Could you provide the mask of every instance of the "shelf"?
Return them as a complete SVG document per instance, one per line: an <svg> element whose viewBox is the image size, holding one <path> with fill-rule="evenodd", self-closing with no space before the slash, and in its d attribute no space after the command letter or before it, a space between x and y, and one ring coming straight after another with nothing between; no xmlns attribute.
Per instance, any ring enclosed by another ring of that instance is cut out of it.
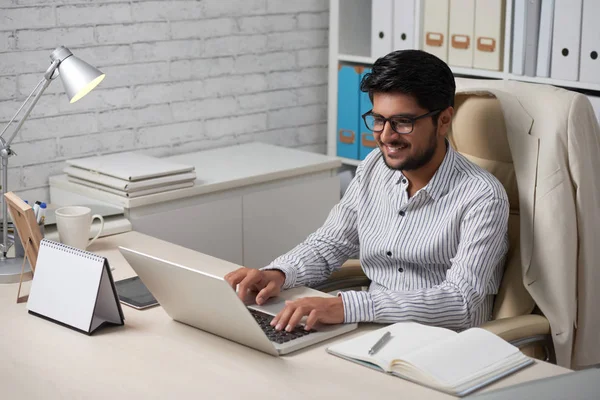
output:
<svg viewBox="0 0 600 400"><path fill-rule="evenodd" d="M454 74L462 76L498 79L506 79L526 82L547 84L567 88L580 89L600 92L600 84L594 83L588 83L576 81L558 80L550 78L525 76L521 75L506 74L501 71L495 71L451 66L449 66ZM338 54L338 61L370 65L374 63L377 59L370 57L359 56L344 54Z"/></svg>
<svg viewBox="0 0 600 400"><path fill-rule="evenodd" d="M338 56L338 60L344 62L349 62L363 64L367 64L372 65L376 60L376 58L360 56L349 55L345 54L339 54Z"/></svg>
<svg viewBox="0 0 600 400"><path fill-rule="evenodd" d="M487 78L502 79L504 78L504 73L499 71L494 71L477 69L458 67L450 66L454 74L466 76L481 77ZM358 56L345 54L338 54L338 61L355 63L368 65L372 65L376 60L376 58L362 56Z"/></svg>
<svg viewBox="0 0 600 400"><path fill-rule="evenodd" d="M341 157L337 157L342 161L343 164L347 165L358 166L361 161L362 160L358 160Z"/></svg>
<svg viewBox="0 0 600 400"><path fill-rule="evenodd" d="M576 81L559 80L550 78L536 77L517 75L509 74L507 79L526 82L547 84L567 88L582 89L600 92L600 84L588 83Z"/></svg>
<svg viewBox="0 0 600 400"><path fill-rule="evenodd" d="M454 74L464 76L469 76L489 78L498 79L503 79L505 75L503 71L497 71L478 69L460 67L450 66L450 67Z"/></svg>

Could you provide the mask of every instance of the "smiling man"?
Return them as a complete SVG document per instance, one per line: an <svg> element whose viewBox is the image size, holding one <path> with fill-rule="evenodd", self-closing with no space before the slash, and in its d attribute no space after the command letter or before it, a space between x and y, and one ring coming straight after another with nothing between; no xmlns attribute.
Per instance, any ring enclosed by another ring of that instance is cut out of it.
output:
<svg viewBox="0 0 600 400"><path fill-rule="evenodd" d="M307 330L316 323L385 322L413 321L456 329L480 325L490 319L495 295L503 273L504 260L508 247L507 229L509 205L504 189L497 179L453 150L446 138L453 116L455 85L453 74L445 63L433 55L417 50L395 51L377 60L361 83L361 90L369 93L374 108L362 116L365 124L373 132L378 145L357 168L356 175L339 204L334 207L323 226L292 250L261 270L242 268L227 275L226 280L234 287L239 284L240 297L250 290L258 291L256 302L261 304L281 290L296 286L316 284L325 280L349 258L360 257L362 268L372 282L368 291L345 291L335 298L306 298L288 303L272 322L277 328L291 330L305 315Z"/></svg>

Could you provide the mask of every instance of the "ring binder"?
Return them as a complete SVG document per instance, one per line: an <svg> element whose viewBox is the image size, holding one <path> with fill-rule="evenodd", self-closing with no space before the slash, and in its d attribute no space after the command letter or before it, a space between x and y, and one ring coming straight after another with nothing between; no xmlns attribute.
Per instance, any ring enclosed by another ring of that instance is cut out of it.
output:
<svg viewBox="0 0 600 400"><path fill-rule="evenodd" d="M451 43L453 48L462 49L468 49L470 45L470 37L467 35L458 34L454 34L453 36L452 34L452 39Z"/></svg>
<svg viewBox="0 0 600 400"><path fill-rule="evenodd" d="M363 133L361 140L362 144L364 147L373 148L377 147L377 143L374 138L373 134L367 133Z"/></svg>
<svg viewBox="0 0 600 400"><path fill-rule="evenodd" d="M496 46L496 42L495 39L487 37L478 37L477 40L477 48L479 51L490 52L494 52Z"/></svg>
<svg viewBox="0 0 600 400"><path fill-rule="evenodd" d="M426 44L429 46L441 47L443 45L444 35L444 34L436 32L427 32L426 35Z"/></svg>
<svg viewBox="0 0 600 400"><path fill-rule="evenodd" d="M339 134L339 138L340 142L348 144L353 144L355 141L355 134L353 131L344 129L340 129Z"/></svg>

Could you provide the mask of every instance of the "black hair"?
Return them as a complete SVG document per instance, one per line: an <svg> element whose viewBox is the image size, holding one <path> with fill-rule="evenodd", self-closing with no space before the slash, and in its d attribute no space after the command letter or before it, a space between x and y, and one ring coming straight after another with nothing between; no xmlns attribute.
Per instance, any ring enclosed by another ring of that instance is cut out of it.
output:
<svg viewBox="0 0 600 400"><path fill-rule="evenodd" d="M401 93L414 97L419 106L430 111L437 110L442 110L454 105L454 99L456 87L453 73L446 63L432 54L419 50L398 50L376 60L370 73L365 74L360 86L360 90L368 93L372 102L374 93ZM437 123L437 114L433 117L434 123Z"/></svg>

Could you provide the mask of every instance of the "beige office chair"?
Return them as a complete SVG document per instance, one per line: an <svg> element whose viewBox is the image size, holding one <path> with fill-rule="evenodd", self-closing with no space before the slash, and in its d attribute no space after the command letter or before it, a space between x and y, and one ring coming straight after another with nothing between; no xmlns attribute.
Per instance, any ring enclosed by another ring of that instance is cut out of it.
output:
<svg viewBox="0 0 600 400"><path fill-rule="evenodd" d="M485 323L482 327L498 335L521 349L524 353L533 357L554 362L549 322L537 309L533 300L523 285L521 262L519 247L519 202L515 172L506 134L505 121L501 105L495 97L476 94L457 94L455 102L455 115L448 138L452 146L471 161L494 174L505 187L510 202L509 233L510 248L506 260L504 276L495 300L492 321ZM350 260L326 281L320 284L316 288L323 291L329 291L366 288L371 283L363 273L358 260Z"/></svg>

